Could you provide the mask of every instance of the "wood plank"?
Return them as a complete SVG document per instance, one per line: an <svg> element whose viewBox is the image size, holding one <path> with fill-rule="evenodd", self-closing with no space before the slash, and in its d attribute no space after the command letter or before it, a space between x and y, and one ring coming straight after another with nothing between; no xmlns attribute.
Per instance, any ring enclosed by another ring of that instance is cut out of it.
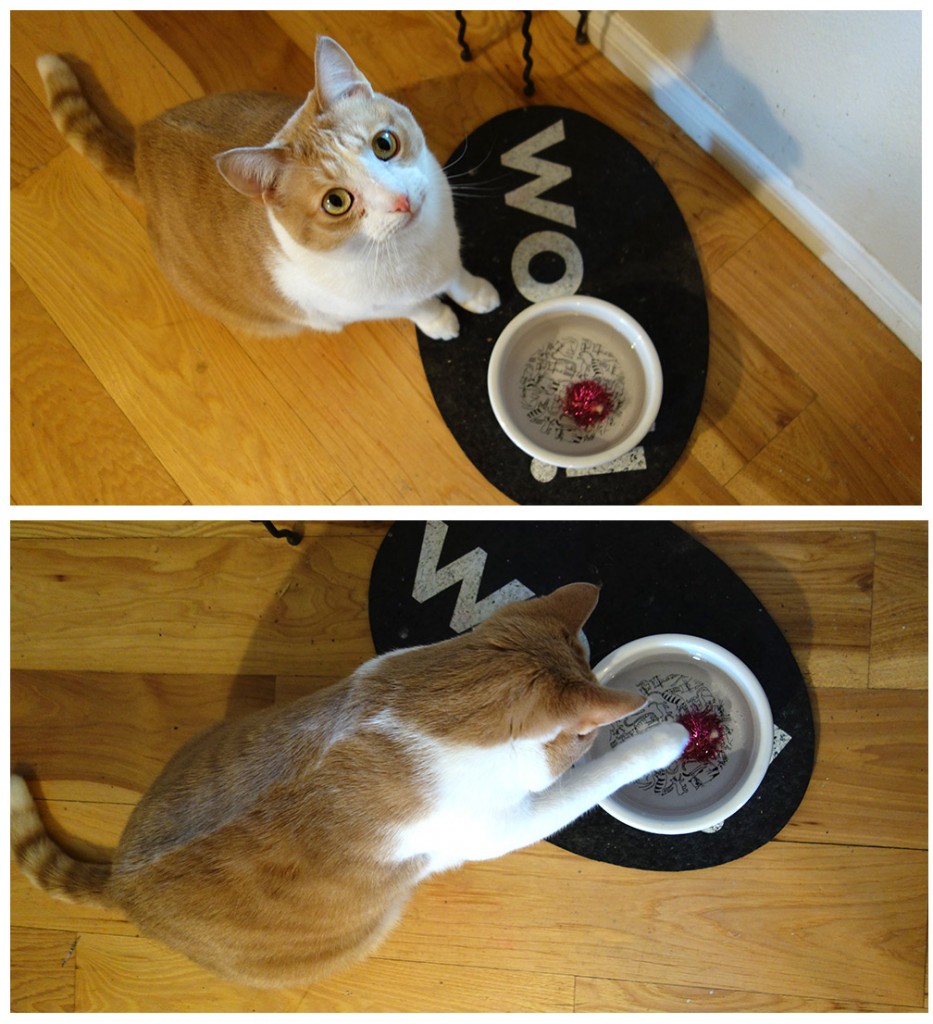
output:
<svg viewBox="0 0 933 1024"><path fill-rule="evenodd" d="M353 487L341 496L337 504L343 506L356 506L370 504L359 489Z"/></svg>
<svg viewBox="0 0 933 1024"><path fill-rule="evenodd" d="M302 499L330 504L352 485L300 419L280 408L281 402L231 336L197 314L172 292L153 262L143 230L102 177L70 150L16 191L13 198L13 256L15 266L57 323L69 323L68 338L193 503L230 502L236 495L244 500L284 503ZM86 213L93 208L97 220L93 232L85 230ZM67 256L77 246L85 257L77 262ZM295 458L275 457L282 452L301 453ZM46 273L54 265L54 279Z"/></svg>
<svg viewBox="0 0 933 1024"><path fill-rule="evenodd" d="M253 540L189 538L122 541L117 548L107 540L17 542L12 556L11 663L12 667L91 671L262 674L332 672L339 679L372 654L366 607L369 574L382 531L365 536L338 537L293 548L272 536Z"/></svg>
<svg viewBox="0 0 933 1024"><path fill-rule="evenodd" d="M574 996L574 980L570 975L488 968L451 967L445 964L399 962L376 957L309 989L301 1005L303 1012L395 1012L399 1013L454 1012L463 1013L572 1012ZM398 979L401 972L406 976L404 991L398 988Z"/></svg>
<svg viewBox="0 0 933 1024"><path fill-rule="evenodd" d="M377 957L303 990L264 991L222 981L157 943L136 937L95 934L81 937L76 1007L80 1013L105 1010L181 1012L205 1011L220 1012L450 1012L571 1011L573 1006L573 978L561 975L391 962ZM397 984L400 972L406 974L404 987Z"/></svg>
<svg viewBox="0 0 933 1024"><path fill-rule="evenodd" d="M10 932L10 959L15 968L11 973L11 983L9 1009L13 1012L70 1012L74 1010L74 976L75 968L72 945L79 937L66 932L20 927L13 927ZM49 969L53 964L57 969Z"/></svg>
<svg viewBox="0 0 933 1024"><path fill-rule="evenodd" d="M692 439L688 447L688 459L700 463L721 486L723 492L731 502L736 503L725 489L725 484L743 468L746 462L738 450L719 428L705 413L701 411L696 422Z"/></svg>
<svg viewBox="0 0 933 1024"><path fill-rule="evenodd" d="M919 361L835 278L828 280L816 257L776 222L768 225L711 277L712 292L729 307L741 310L742 319L818 393L828 416L857 441L859 453L875 473L897 474L898 486L891 486L895 493L909 492L915 501L920 501L921 378ZM859 344L827 344L826 340L841 337L860 338Z"/></svg>
<svg viewBox="0 0 933 1024"><path fill-rule="evenodd" d="M427 882L378 958L313 988L304 1009L369 1009L381 990L389 1003L398 998L433 1009L444 1009L432 996L469 991L485 970L495 975L494 993L515 989L508 1008L566 1009L566 990L552 976L605 977L640 985L667 987L675 977L681 986L759 991L777 999L784 990L797 998L917 1006L922 994L923 957L914 948L924 933L923 857L906 852L834 847L823 857L806 845L774 843L742 861L707 871L658 875L584 861L545 843L488 865L473 865ZM91 979L83 998L98 1008L129 1007L125 1000L150 999L152 1007L183 1009L206 988L230 1008L247 1009L238 986L225 985L153 942L138 946L132 927L108 912L56 903L14 875L16 923L81 929L82 971L102 971L115 980L115 990L100 995L97 980ZM478 1009L476 998L462 1004L451 995L446 1008ZM665 934L664 948L645 944L645 934ZM404 996L393 995L390 980L405 976ZM714 961L695 954L707 944L719 950ZM850 969L865 979L847 988ZM541 1002L530 1000L536 985ZM143 955L151 967L138 968ZM116 942L115 931L130 940Z"/></svg>
<svg viewBox="0 0 933 1024"><path fill-rule="evenodd" d="M874 505L912 504L919 501L919 487L907 482L867 448L856 433L853 418L857 416L857 406L853 405L847 415L839 415L820 397L804 410L729 482L728 489L741 504Z"/></svg>
<svg viewBox="0 0 933 1024"><path fill-rule="evenodd" d="M870 680L871 687L902 689L928 689L928 543L926 523L905 523L897 527L893 526L876 537L876 550L873 595Z"/></svg>
<svg viewBox="0 0 933 1024"><path fill-rule="evenodd" d="M809 998L921 1006L924 986L926 919L926 852L859 847L771 843L747 857L713 869L682 873L644 872L588 861L546 844L431 879L418 890L400 928L389 937L381 955L401 959L607 977L639 983L692 985L776 994L789 992Z"/></svg>
<svg viewBox="0 0 933 1024"><path fill-rule="evenodd" d="M921 521L850 521L834 523L802 520L774 522L747 520L742 523L695 521L680 524L725 560L749 583L775 618L799 656L811 666L826 666L826 673L810 673L812 685L856 685L910 690L928 688L928 524ZM778 571L761 574L756 564L769 555L788 572L785 578ZM867 599L871 633L866 639L864 615ZM797 549L797 558L788 562L784 548ZM833 660L840 647L848 653L843 659ZM809 556L801 549L811 540L814 544ZM868 654L866 676L864 660L866 645ZM808 625L807 607L813 618Z"/></svg>
<svg viewBox="0 0 933 1024"><path fill-rule="evenodd" d="M736 571L767 609L788 641L809 685L867 687L870 662L874 534L868 529L822 528L805 523L795 525L784 523L760 524L759 529L750 529L748 524L684 523L680 524Z"/></svg>
<svg viewBox="0 0 933 1024"><path fill-rule="evenodd" d="M275 678L275 703L283 704L311 694L333 684L334 680L332 676L326 674L322 675L306 674L302 675L281 675Z"/></svg>
<svg viewBox="0 0 933 1024"><path fill-rule="evenodd" d="M35 63L37 57L48 52L64 54L74 59L80 76L90 89L96 105L112 123L136 125L197 94L191 91L191 81L180 82L169 73L118 12L95 11L92 16L75 16L75 12L43 10L11 11L10 25L12 66L44 106L45 94ZM68 144L55 133L59 153L67 150Z"/></svg>
<svg viewBox="0 0 933 1024"><path fill-rule="evenodd" d="M666 124L654 163L655 168L668 186L684 216L700 256L706 280L773 218L748 192L711 157L700 149L677 125L671 121Z"/></svg>
<svg viewBox="0 0 933 1024"><path fill-rule="evenodd" d="M486 971L495 976L497 996L514 987L510 1008L562 1009L566 998L555 993L554 976L564 979L571 970L586 979L597 971L626 984L668 987L672 978L694 988L748 990L743 981L775 999L785 990L798 998L904 1006L921 1006L922 984L896 985L912 967L918 979L924 966L914 947L923 931L923 896L902 883L888 887L902 871L896 864L906 853L831 849L827 858L813 858L811 847L772 843L767 849L785 846L778 854L780 893L774 895L773 861L767 883L738 869L752 858L712 871L660 876L591 864L557 850L557 860L568 860L554 876L540 862L553 859L556 848L545 846L494 863L503 865L522 857L508 873L508 892L490 892L488 879L475 877L486 865L474 865L428 883L378 958L309 990L310 1009L372 1009L372 1000L402 973L415 979L404 996L427 1009L444 1009L444 1002L431 1002L434 993L448 1000L446 1008L479 1009L476 999L460 1003ZM205 987L230 1008L246 1009L237 986L222 984L159 945L136 939L129 930L122 941L98 928L83 934L78 949L93 961L80 960L81 969L118 979L106 999L95 995L98 979L91 979L83 998L100 1008L128 1008L126 983L155 1007L180 1010ZM887 886L887 896L874 895L874 909L885 913L865 923L871 935L861 939L861 916L852 910L853 899ZM675 948L646 947L644 936L662 928ZM430 941L431 954L415 958L429 966L409 965L413 949ZM695 953L708 943L719 951L713 961ZM778 908L789 899L794 909L789 920L782 919ZM849 987L848 972L868 971ZM893 965L899 978L878 982ZM73 908L66 906L69 928L77 923ZM527 1002L536 984L542 1000ZM43 904L65 908L36 892ZM807 898L818 891L819 907ZM904 900L903 907L891 907L892 899ZM143 955L151 967L139 969Z"/></svg>
<svg viewBox="0 0 933 1024"><path fill-rule="evenodd" d="M314 64L308 54L282 33L268 12L243 10L194 11L190 10L156 11L146 10L132 13L130 25L142 27L147 44L161 58L164 53L197 79L199 93L207 94L245 90L264 90L272 88L286 95L302 97L312 88L314 80ZM204 47L205 38L210 38L211 46ZM312 34L310 53L313 54L314 38Z"/></svg>
<svg viewBox="0 0 933 1024"><path fill-rule="evenodd" d="M769 610L789 640L812 684L866 686L868 681L873 601L873 534L868 526L854 524L848 528L766 523L762 527L684 523L687 528L738 572ZM66 601L54 614L62 615L72 607L78 616L74 629L94 639L62 641L30 631L30 644L40 644L36 650L14 654L31 660L21 665L39 667L46 644L56 644L63 653L105 642L96 635L110 614L101 608L104 591L83 595L83 559L67 546L23 548L25 561L17 556L14 567L22 566L24 595L39 587L18 621L29 621L32 601L44 605L58 592ZM242 522L233 527L186 524L157 527L153 524L94 526L90 532L98 536L119 535L188 537L239 536L260 546L243 555L245 573L260 559L267 565L262 578L268 580L270 571L286 575L302 546L293 550L280 541L276 546L259 525ZM339 535L344 555L329 570L324 559L321 570L354 574L359 581L368 581L369 567L385 530L385 524L306 525L326 543ZM917 575L897 577L898 601L910 609L910 626L893 649L916 683L925 681L926 646L923 610L926 606L925 589ZM268 587L265 597L254 581L238 595L256 622L269 595L279 589L275 581L257 585ZM155 555L145 587L166 585L166 595L177 592L167 584ZM218 600L217 615L232 598L210 597L211 588L224 589L223 580L211 582L197 578L197 588L207 587L205 601ZM74 526L36 525L39 535L73 536ZM921 534L918 547L906 546L901 560L909 574L911 561L923 555ZM184 671L192 654L186 645L166 671ZM76 576L64 590L54 576L63 574L66 564ZM208 548L190 548L189 559L206 560ZM86 549L91 562L102 551L112 556L113 548ZM130 558L149 549L132 546L126 549ZM363 560L353 566L345 559L356 551ZM103 658L95 663L103 670L117 667ZM361 618L360 608L346 609L346 615ZM119 578L107 584L124 594ZM224 557L232 563L241 557L232 550ZM164 653L171 640L164 635L159 640ZM120 563L109 560L99 574ZM248 618L239 627L245 632L251 628ZM118 597L132 603L135 594ZM265 550L276 553L266 562ZM269 671L286 671L278 664ZM191 575L177 587L188 586ZM165 615L176 614L169 605ZM191 637L193 648L201 641Z"/></svg>
<svg viewBox="0 0 933 1024"><path fill-rule="evenodd" d="M928 840L927 773L925 769L928 734L927 694L913 691L830 689L817 688L811 691L817 735L817 757L813 775L801 805L779 837L783 840L832 844L869 845L925 850Z"/></svg>
<svg viewBox="0 0 933 1024"><path fill-rule="evenodd" d="M166 520L146 519L124 520L102 519L60 520L31 520L17 519L10 522L11 540L66 539L70 540L89 539L221 538L266 539L268 535L261 521L242 519L210 520ZM294 510L287 510L288 514L272 520L274 527L298 530L305 540L311 538L375 536L382 538L392 523L386 521L338 520L296 520L290 516ZM283 539L279 542L284 545L288 542Z"/></svg>
<svg viewBox="0 0 933 1024"><path fill-rule="evenodd" d="M674 983L654 985L632 983L612 979L579 977L576 984L575 1013L629 1013L636 1012L697 1013L827 1013L902 1012L921 1009L917 1007L894 1003L882 1004L844 999L805 998L793 993L778 995L703 986L685 986Z"/></svg>
<svg viewBox="0 0 933 1024"><path fill-rule="evenodd" d="M11 270L11 390L10 435L11 459L16 468L11 500L17 504L44 504L53 493L65 504L128 503L151 504L184 504L187 499L128 420L15 270Z"/></svg>
<svg viewBox="0 0 933 1024"><path fill-rule="evenodd" d="M395 320L374 325L365 323L351 325L338 334L320 334L310 345L307 337L278 339L275 343L275 359L267 359L268 342L239 336L242 347L279 395L311 426L333 460L353 481L360 496L369 504L407 504L460 505L479 500L492 504L504 501L504 496L481 475L456 444L429 393L412 325ZM359 403L340 415L322 414L328 395L360 396ZM307 381L327 381L324 392L309 391Z"/></svg>
<svg viewBox="0 0 933 1024"><path fill-rule="evenodd" d="M260 676L169 675L105 672L60 673L14 671L11 675L11 719L14 736L10 751L20 774L40 780L43 794L52 780L86 780L143 793L155 779L170 755L188 740L219 720L267 707L274 702L274 679Z"/></svg>
<svg viewBox="0 0 933 1024"><path fill-rule="evenodd" d="M94 933L83 936L76 950L77 974L75 997L75 1012L205 1012L296 1012L304 994L298 990L260 990L221 981L202 969L180 954L176 954L154 942L135 936L114 935Z"/></svg>
<svg viewBox="0 0 933 1024"><path fill-rule="evenodd" d="M781 432L817 395L783 360L775 350L766 345L727 307L714 295L709 300L710 326L710 356L703 412L735 449L743 466Z"/></svg>
<svg viewBox="0 0 933 1024"><path fill-rule="evenodd" d="M737 503L735 498L716 476L717 460L710 457L710 445L720 443L720 437L714 440L708 436L707 422L701 418L697 423L692 437L680 458L664 481L645 500L645 505L687 505L696 504L729 506Z"/></svg>
<svg viewBox="0 0 933 1024"><path fill-rule="evenodd" d="M10 128L11 150L10 154L11 176L11 186L15 188L62 150L62 138L55 128L45 106L25 82L20 74L14 70L11 74Z"/></svg>

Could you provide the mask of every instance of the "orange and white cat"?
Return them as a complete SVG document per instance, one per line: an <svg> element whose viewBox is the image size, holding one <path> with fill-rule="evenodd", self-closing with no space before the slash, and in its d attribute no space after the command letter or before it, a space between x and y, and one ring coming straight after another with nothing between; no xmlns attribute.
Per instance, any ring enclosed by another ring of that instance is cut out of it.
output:
<svg viewBox="0 0 933 1024"><path fill-rule="evenodd" d="M687 746L687 731L678 723L664 723L626 741L594 761L574 764L592 744L597 729L641 707L643 698L597 685L578 635L596 603L598 588L578 582L537 598L504 606L470 633L448 641L378 656L340 683L289 704L218 724L177 752L132 813L111 864L83 864L67 856L47 835L24 780L13 776L11 834L15 859L33 882L58 898L120 908L146 935L163 941L225 978L261 987L289 987L308 983L369 954L394 924L417 883L434 872L501 855L549 836L623 785L675 761Z"/></svg>
<svg viewBox="0 0 933 1024"><path fill-rule="evenodd" d="M72 68L60 56L43 55L37 61L55 123L68 142L125 191L144 202L153 250L166 276L192 304L232 326L271 336L307 329L333 331L360 320L409 318L431 338L450 339L459 333L458 317L438 296L445 294L468 311L485 314L500 304L495 287L463 268L450 186L409 109L375 91L345 51L332 39L321 37L315 52L315 86L303 102L275 93L236 93L208 96L176 107L136 128L134 141L105 124L91 107Z"/></svg>

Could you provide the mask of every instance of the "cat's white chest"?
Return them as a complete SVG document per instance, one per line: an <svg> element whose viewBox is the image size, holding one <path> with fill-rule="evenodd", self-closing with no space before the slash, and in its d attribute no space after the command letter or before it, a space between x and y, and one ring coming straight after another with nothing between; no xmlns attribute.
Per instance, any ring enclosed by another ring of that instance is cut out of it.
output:
<svg viewBox="0 0 933 1024"><path fill-rule="evenodd" d="M307 249L292 238L270 211L268 220L277 244L267 257L267 267L280 294L291 302L296 311L296 319L315 329L334 330L354 321L408 316L415 306L444 290L459 269L459 239L450 202L443 193L431 195L418 216L418 221L397 234L388 245L378 246L359 238L336 250L318 252Z"/></svg>
<svg viewBox="0 0 933 1024"><path fill-rule="evenodd" d="M548 786L552 779L541 741L522 740L494 748L455 747L439 743L433 744L434 779L431 788L431 808L423 817L400 828L392 855L399 860L422 856L429 858L425 874L446 870L469 860L483 860L498 857L523 844L518 838L519 830L512 827L527 816L529 795Z"/></svg>

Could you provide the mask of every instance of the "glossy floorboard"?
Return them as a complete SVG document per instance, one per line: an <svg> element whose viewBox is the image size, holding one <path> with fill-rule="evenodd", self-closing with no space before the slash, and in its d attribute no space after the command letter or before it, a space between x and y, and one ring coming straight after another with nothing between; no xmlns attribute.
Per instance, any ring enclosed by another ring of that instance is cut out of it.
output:
<svg viewBox="0 0 933 1024"><path fill-rule="evenodd" d="M801 807L776 839L742 860L705 871L657 874L590 862L546 843L435 877L421 887L389 941L369 961L306 990L265 993L221 982L137 933L120 915L53 902L14 873L12 881L12 998L14 1011L330 1010L437 1011L908 1011L925 1007L927 875L927 524L682 523L749 583L787 636L810 688L818 734L816 769ZM299 695L342 676L373 653L367 622L367 579L386 525L373 523L308 524L306 539L295 549L250 523L13 523L12 761L29 772L52 830L77 850L113 846L130 810L171 751L209 722Z"/></svg>

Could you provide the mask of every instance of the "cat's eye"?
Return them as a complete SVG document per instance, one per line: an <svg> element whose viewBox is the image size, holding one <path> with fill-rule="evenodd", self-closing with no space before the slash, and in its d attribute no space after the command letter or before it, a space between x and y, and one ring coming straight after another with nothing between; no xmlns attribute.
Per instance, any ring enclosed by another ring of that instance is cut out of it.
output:
<svg viewBox="0 0 933 1024"><path fill-rule="evenodd" d="M372 141L372 145L373 151L377 158L384 161L390 160L399 153L400 146L400 142L397 136L392 132L388 130L383 130L374 137Z"/></svg>
<svg viewBox="0 0 933 1024"><path fill-rule="evenodd" d="M353 202L353 198L350 192L342 188L335 188L327 192L323 199L322 206L325 212L332 216L341 216L347 213L350 209Z"/></svg>

